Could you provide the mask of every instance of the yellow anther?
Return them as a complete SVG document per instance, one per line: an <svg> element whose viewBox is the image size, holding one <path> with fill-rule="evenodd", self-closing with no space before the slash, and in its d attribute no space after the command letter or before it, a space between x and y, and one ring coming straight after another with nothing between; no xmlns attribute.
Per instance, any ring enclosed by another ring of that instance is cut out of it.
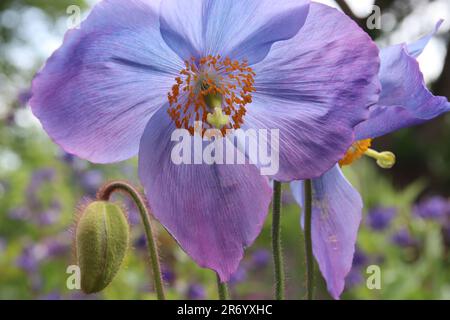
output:
<svg viewBox="0 0 450 320"><path fill-rule="evenodd" d="M220 130L221 129L225 126L229 124L230 120L228 115L224 114L222 108L218 107L214 107L214 113L209 113L207 116L207 122L214 127Z"/></svg>
<svg viewBox="0 0 450 320"><path fill-rule="evenodd" d="M368 149L365 153L365 155L377 160L377 165L384 169L390 169L395 165L396 161L396 157L393 153L388 151L382 152L381 153L371 149Z"/></svg>

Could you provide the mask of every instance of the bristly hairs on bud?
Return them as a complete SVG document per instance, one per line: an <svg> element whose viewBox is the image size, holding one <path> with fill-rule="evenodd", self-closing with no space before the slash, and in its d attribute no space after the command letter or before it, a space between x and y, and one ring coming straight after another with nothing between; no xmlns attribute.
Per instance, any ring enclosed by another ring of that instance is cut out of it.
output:
<svg viewBox="0 0 450 320"><path fill-rule="evenodd" d="M75 232L75 247L77 261L81 272L81 287L84 292L88 294L99 292L106 288L111 282L119 270L125 257L129 243L129 224L125 213L122 207L115 203L103 201L94 201L81 206L78 216Z"/></svg>
<svg viewBox="0 0 450 320"><path fill-rule="evenodd" d="M83 197L77 204L75 210L71 223L67 230L69 234L70 234L72 238L71 255L71 264L77 265L78 262L76 242L76 232L79 221L84 211L88 205L95 201L90 197ZM129 212L126 206L121 203L117 202L116 205L120 206L124 214L129 222Z"/></svg>
<svg viewBox="0 0 450 320"><path fill-rule="evenodd" d="M144 196L131 184L125 181L114 181L107 183L100 188L97 194L98 201L103 201L108 202L113 194L117 192L123 193L129 196L133 201L137 207L144 227L146 237L149 256L153 274L154 284L158 300L165 300L165 295L157 247L157 243L152 226L147 202Z"/></svg>

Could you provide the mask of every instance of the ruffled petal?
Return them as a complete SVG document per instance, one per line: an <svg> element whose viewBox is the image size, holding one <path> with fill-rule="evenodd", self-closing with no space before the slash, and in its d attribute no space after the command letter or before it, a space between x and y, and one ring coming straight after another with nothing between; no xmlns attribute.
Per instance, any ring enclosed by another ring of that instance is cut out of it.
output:
<svg viewBox="0 0 450 320"><path fill-rule="evenodd" d="M445 20L439 20L435 27L435 29L429 34L416 41L415 42L408 45L408 51L410 55L416 58L420 56L424 50L425 48L431 40L439 30L444 21Z"/></svg>
<svg viewBox="0 0 450 320"><path fill-rule="evenodd" d="M162 109L152 117L142 138L139 159L139 175L147 196L153 214L168 230L175 238L181 246L200 266L213 269L218 273L223 281L228 281L231 275L236 271L243 256L244 248L251 245L261 230L269 208L272 192L267 178L261 176L258 169L251 165L231 165L183 164L177 165L172 162L171 155L175 142L171 142L171 136L174 131L174 124ZM194 153L190 155L195 158Z"/></svg>
<svg viewBox="0 0 450 320"><path fill-rule="evenodd" d="M256 74L256 91L253 95L253 103L248 106L244 120L246 128L280 129L279 153L280 157L280 170L273 178L282 181L298 180L318 177L328 170L341 159L353 141L353 128L359 123L367 118L367 109L377 102L380 88L377 75L379 70L379 51L370 38L349 18L337 10L321 4L313 3L305 25L295 37L287 41L276 43L263 61L252 67Z"/></svg>
<svg viewBox="0 0 450 320"><path fill-rule="evenodd" d="M356 128L356 139L361 140L369 138L374 138L385 135L400 129L423 123L437 117L446 112L450 111L450 105L446 97L434 96L427 88L418 63L414 57L409 54L408 49L406 45L397 45L381 50L381 62L380 79L382 83L382 90L380 99L377 105L371 108L368 120L360 124Z"/></svg>
<svg viewBox="0 0 450 320"><path fill-rule="evenodd" d="M176 75L183 67L183 62L165 43L160 34L158 9L156 7L160 1L140 0L106 0L97 5L80 28L68 32L61 48L56 51L33 81L31 106L34 113L52 139L68 152L97 163L106 163L124 160L133 156L138 152L140 138L148 121L154 112L167 101L167 96Z"/></svg>
<svg viewBox="0 0 450 320"><path fill-rule="evenodd" d="M161 8L161 33L168 44L185 60L195 57L197 58L211 54L241 60L246 60L251 64L258 62L266 56L274 42L289 39L295 35L303 25L307 17L310 0L192 0L188 1L170 0L163 0Z"/></svg>
<svg viewBox="0 0 450 320"><path fill-rule="evenodd" d="M350 270L351 270L358 230L361 222L363 205L362 200L359 194L346 179L339 167L340 166L336 166L326 173L320 178L313 180L312 236L313 252L322 274L326 281L328 290L334 299L338 299L343 291L345 286L345 279ZM293 192L298 193L301 189L301 182L295 182L293 185ZM296 199L300 199L303 204L303 193L296 195Z"/></svg>

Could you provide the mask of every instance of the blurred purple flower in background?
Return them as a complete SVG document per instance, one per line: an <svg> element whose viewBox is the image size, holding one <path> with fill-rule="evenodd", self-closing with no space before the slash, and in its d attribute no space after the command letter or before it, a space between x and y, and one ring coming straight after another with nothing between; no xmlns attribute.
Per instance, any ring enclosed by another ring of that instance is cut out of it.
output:
<svg viewBox="0 0 450 320"><path fill-rule="evenodd" d="M66 152L62 150L61 149L60 159L67 164L71 166L73 166L75 162L75 156Z"/></svg>
<svg viewBox="0 0 450 320"><path fill-rule="evenodd" d="M363 271L361 269L352 267L352 268L346 277L345 282L345 287L346 289L350 289L359 285L364 282L364 278L362 274Z"/></svg>
<svg viewBox="0 0 450 320"><path fill-rule="evenodd" d="M146 236L145 234L141 234L135 239L134 243L134 247L139 250L146 250L147 243Z"/></svg>
<svg viewBox="0 0 450 320"><path fill-rule="evenodd" d="M162 266L161 271L164 282L170 285L172 285L175 283L176 279L176 275L172 268L171 268L167 266Z"/></svg>
<svg viewBox="0 0 450 320"><path fill-rule="evenodd" d="M41 226L45 226L52 225L58 222L61 216L61 211L62 209L61 204L58 200L54 200L49 208L39 213L38 217L37 218L38 222Z"/></svg>
<svg viewBox="0 0 450 320"><path fill-rule="evenodd" d="M246 281L247 277L247 270L246 266L242 263L238 268L235 273L232 274L228 283L231 286L233 286L243 282Z"/></svg>
<svg viewBox="0 0 450 320"><path fill-rule="evenodd" d="M345 280L345 288L349 289L356 286L360 284L364 281L362 274L365 268L369 262L369 257L358 247L355 248L355 253L353 257L352 267Z"/></svg>
<svg viewBox="0 0 450 320"><path fill-rule="evenodd" d="M60 158L63 162L67 164L72 171L72 175L73 179L82 189L85 194L93 199L95 197L98 190L104 182L104 174L101 170L97 169L91 169L89 162L74 155L61 150L60 154Z"/></svg>
<svg viewBox="0 0 450 320"><path fill-rule="evenodd" d="M80 180L80 184L87 195L92 196L90 197L95 197L97 191L101 186L104 180L104 176L102 172L99 170L89 170L82 173L81 174Z"/></svg>
<svg viewBox="0 0 450 320"><path fill-rule="evenodd" d="M58 222L60 218L61 214L61 207L59 203L55 200L49 208L42 211L33 211L27 207L22 207L16 208L12 210L8 213L8 217L13 220L33 222L41 226L47 226L52 225Z"/></svg>
<svg viewBox="0 0 450 320"><path fill-rule="evenodd" d="M27 189L29 193L32 193L36 191L43 183L50 182L54 179L56 174L55 169L51 168L43 168L34 171L31 177L30 182Z"/></svg>
<svg viewBox="0 0 450 320"><path fill-rule="evenodd" d="M205 299L206 295L205 289L202 285L198 284L190 284L187 290L187 298L190 300L201 300Z"/></svg>
<svg viewBox="0 0 450 320"><path fill-rule="evenodd" d="M258 270L266 268L269 264L271 260L271 252L265 249L257 249L252 255L251 262L252 268Z"/></svg>
<svg viewBox="0 0 450 320"><path fill-rule="evenodd" d="M9 211L8 216L10 219L14 220L25 221L31 219L32 215L32 214L28 208L26 207L17 207L19 208L15 208Z"/></svg>
<svg viewBox="0 0 450 320"><path fill-rule="evenodd" d="M368 212L367 219L367 223L370 228L376 231L383 231L389 227L391 223L397 212L395 208L384 208L381 207L372 209Z"/></svg>
<svg viewBox="0 0 450 320"><path fill-rule="evenodd" d="M17 266L29 273L33 273L36 272L40 264L47 256L47 249L45 245L41 244L32 244L34 245L29 245L23 248L22 252L16 261Z"/></svg>
<svg viewBox="0 0 450 320"><path fill-rule="evenodd" d="M63 296L60 293L56 292L51 292L51 293L44 295L38 298L38 300L48 300L50 301L63 300Z"/></svg>
<svg viewBox="0 0 450 320"><path fill-rule="evenodd" d="M414 213L418 216L424 219L444 221L449 216L450 212L450 204L449 200L444 198L440 196L435 196L426 199L417 204L414 209Z"/></svg>
<svg viewBox="0 0 450 320"><path fill-rule="evenodd" d="M352 265L353 267L362 268L366 266L369 262L369 259L365 252L363 251L358 247L356 247L354 256L353 257L353 261Z"/></svg>
<svg viewBox="0 0 450 320"><path fill-rule="evenodd" d="M48 259L60 257L70 253L71 247L70 238L65 232L59 236L54 237L41 240L37 243L25 245L23 248L21 253L16 260L16 265L25 271L29 273L35 273L38 269L42 262L46 261Z"/></svg>
<svg viewBox="0 0 450 320"><path fill-rule="evenodd" d="M39 169L33 172L29 183L26 190L27 201L31 209L34 210L41 208L41 203L38 197L38 193L43 184L52 182L55 178L57 172L52 168L42 168L44 169Z"/></svg>
<svg viewBox="0 0 450 320"><path fill-rule="evenodd" d="M418 243L417 242L412 236L410 232L406 229L402 229L398 231L391 237L392 242L400 247L410 247L414 246Z"/></svg>
<svg viewBox="0 0 450 320"><path fill-rule="evenodd" d="M70 300L97 300L99 299L99 295L97 294L86 294L81 291L74 291L70 296Z"/></svg>
<svg viewBox="0 0 450 320"><path fill-rule="evenodd" d="M46 255L47 258L53 258L60 257L66 255L70 252L71 248L71 244L67 240L68 238L59 237L57 238L50 239L45 242L46 250L47 250Z"/></svg>

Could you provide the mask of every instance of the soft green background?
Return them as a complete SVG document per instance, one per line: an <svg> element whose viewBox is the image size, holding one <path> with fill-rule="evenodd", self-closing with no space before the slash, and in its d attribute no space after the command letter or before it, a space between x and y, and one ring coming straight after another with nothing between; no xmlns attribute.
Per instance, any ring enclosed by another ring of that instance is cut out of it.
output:
<svg viewBox="0 0 450 320"><path fill-rule="evenodd" d="M49 1L1 0L0 5L0 299L155 299L150 279L147 253L136 244L129 249L124 266L110 287L101 294L90 296L66 289L66 268L74 263L72 245L73 232L72 228L77 206L95 193L95 189L103 182L113 179L126 179L138 185L135 160L116 165L96 166L79 159L67 160L67 156L47 137L27 108L18 101L18 95L28 89L34 72L38 70L52 49L61 41L67 20L66 9L69 5L80 5L85 13L89 5L82 1L68 0ZM382 232L375 232L366 226L366 218L360 231L358 247L370 258L366 264L380 265L382 272L382 290L369 290L365 285L365 265L361 270L362 282L346 291L342 298L349 299L450 299L450 280L449 247L445 244L443 227L440 223L421 219L414 216L412 208L421 198L433 195L449 196L450 184L450 117L446 116L419 128L407 129L375 142L376 148L391 150L397 154L399 162L394 170L382 171L372 161L364 160L346 170L346 174L363 195L367 209L380 206L396 207L399 212L389 228ZM216 298L215 276L211 271L199 269L179 248L162 227L158 226L160 247L164 269L173 271L175 277L168 286L169 298L192 298L188 289L193 286L202 286L206 298ZM288 297L292 299L304 298L304 258L302 233L299 224L299 208L293 203L286 186L283 216L283 240L286 269ZM270 250L270 219L253 247L248 250L242 266L244 277L232 287L233 297L248 299L257 298L268 299L272 297L273 282L271 264L257 269L253 262L253 253L259 250ZM403 29L402 22L410 16L415 9L407 0L376 2L395 19L392 31L371 33L382 43L390 43L388 35ZM417 241L415 247L403 248L394 245L391 240L392 234L404 228L408 229ZM450 93L448 64L444 64L443 72L430 83L442 96ZM321 277L317 274L317 298L329 299ZM132 226L132 244L142 236L142 229L139 224ZM50 178L40 183L33 183L40 172L51 169ZM35 268L26 271L19 263L24 256L28 257ZM437 38L444 49L448 46L448 33L443 32ZM48 213L55 221L45 225L38 222ZM419 33L426 32L433 23L421 21L423 28ZM131 217L135 219L135 208L126 201ZM414 1L426 7L436 1ZM62 247L55 253L50 250L50 244ZM25 212L19 218L13 212Z"/></svg>

